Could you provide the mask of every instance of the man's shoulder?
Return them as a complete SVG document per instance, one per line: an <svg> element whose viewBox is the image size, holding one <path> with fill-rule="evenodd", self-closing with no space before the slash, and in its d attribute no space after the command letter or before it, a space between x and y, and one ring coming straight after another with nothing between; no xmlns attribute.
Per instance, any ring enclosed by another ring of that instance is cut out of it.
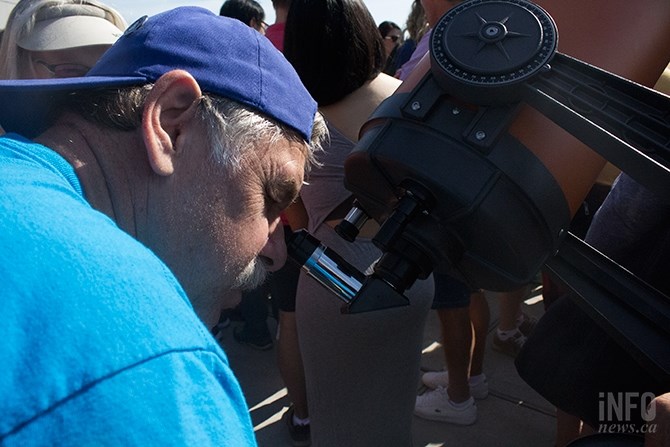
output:
<svg viewBox="0 0 670 447"><path fill-rule="evenodd" d="M27 159L14 159L27 168L14 169L16 181L0 181L1 193L11 193L11 200L0 198L3 217L0 221L0 277L4 278L0 312L8 323L0 326L0 353L5 369L0 378L0 414L6 415L0 423L0 435L23 417L30 418L108 377L168 353L207 352L211 354L209 365L227 365L227 359L194 312L183 290L165 264L147 248L122 230L108 217L92 208L59 172ZM41 177L21 179L20 172L32 172L33 166Z"/></svg>
<svg viewBox="0 0 670 447"><path fill-rule="evenodd" d="M44 274L50 281L41 282L39 287L26 287L3 298L4 302L0 307L9 323L0 328L0 336L5 341L0 349L0 357L7 361L4 378L0 378L0 413L17 417L6 417L0 424L0 435L22 419L46 418L43 422L48 426L59 421L50 417L50 411L61 411L61 406L71 401L72 407L63 407L64 414L86 416L86 405L121 406L107 409L107 414L95 415L96 423L104 423L104 417L124 424L124 416L120 410L125 399L134 409L128 413L141 418L137 411L158 412L169 418L181 412L180 398L192 398L194 376L208 383L198 385L202 392L210 393L222 388L237 386L225 355L196 316L178 283L166 268L149 257L135 254L126 258L111 258L104 268L97 262L98 271L82 269L75 263L60 264L62 280L56 280L48 273ZM174 401L173 407L161 409L160 399L148 399L159 394L150 391L159 384ZM116 264L125 276L113 273ZM115 281L101 280L110 274ZM119 427L120 432L127 433L126 428Z"/></svg>
<svg viewBox="0 0 670 447"><path fill-rule="evenodd" d="M12 408L3 407L9 417L0 422L0 444L8 440L8 445L42 444L115 445L153 445L157 444L208 445L223 441L229 445L254 446L255 442L248 412L242 393L228 365L214 352L206 350L174 350L155 356L151 356L108 373L89 377L68 376L62 371L52 371L49 376L45 376L37 394L33 395L23 387L12 391L24 397ZM69 392L55 398L60 389L55 385L68 386ZM102 351L97 359L101 364L106 360ZM23 418L15 418L17 410Z"/></svg>

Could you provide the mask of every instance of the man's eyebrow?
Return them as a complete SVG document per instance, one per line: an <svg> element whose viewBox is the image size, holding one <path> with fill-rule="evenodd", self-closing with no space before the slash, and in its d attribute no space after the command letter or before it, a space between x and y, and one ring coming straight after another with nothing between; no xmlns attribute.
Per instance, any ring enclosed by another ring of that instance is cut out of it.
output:
<svg viewBox="0 0 670 447"><path fill-rule="evenodd" d="M295 200L299 194L300 186L294 178L283 176L279 177L276 177L268 183L267 190L272 200L280 204L287 206Z"/></svg>

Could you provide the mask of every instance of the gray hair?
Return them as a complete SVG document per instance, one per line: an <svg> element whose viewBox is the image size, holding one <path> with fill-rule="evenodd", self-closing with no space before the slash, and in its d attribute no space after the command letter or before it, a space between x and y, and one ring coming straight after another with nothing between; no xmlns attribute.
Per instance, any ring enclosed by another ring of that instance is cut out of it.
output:
<svg viewBox="0 0 670 447"><path fill-rule="evenodd" d="M234 101L222 97L203 96L199 111L203 122L208 124L208 136L213 148L213 156L216 161L235 170L239 170L245 151L251 148L261 139L267 144L272 145L283 139L300 144L305 144L304 138L297 132L287 126L278 123ZM307 160L306 168L307 172L311 166L318 165L315 154L322 149L322 144L328 133L323 117L317 112L315 117L309 149L306 154Z"/></svg>
<svg viewBox="0 0 670 447"><path fill-rule="evenodd" d="M55 14L62 10L64 15L68 15L65 11L75 6L99 9L103 17L122 31L126 29L127 23L120 13L108 6L96 0L20 0L13 8L8 18L7 23L0 42L0 79L19 79L21 74L29 63L28 53L17 44L22 37L31 33L39 16L46 14Z"/></svg>
<svg viewBox="0 0 670 447"><path fill-rule="evenodd" d="M323 117L317 112L314 120L311 141L307 143L299 132L233 100L212 95L204 94L200 99L197 112L201 121L205 123L208 139L212 148L211 156L214 162L229 169L231 173L237 172L243 168L242 161L246 153L254 148L260 140L269 145L285 139L306 146L306 175L312 166L319 166L315 155L322 150L322 145L328 137L328 131ZM117 130L130 131L139 128L142 122L143 105L152 87L151 83L143 86L82 92L70 95L64 108L80 115L86 119L100 125Z"/></svg>

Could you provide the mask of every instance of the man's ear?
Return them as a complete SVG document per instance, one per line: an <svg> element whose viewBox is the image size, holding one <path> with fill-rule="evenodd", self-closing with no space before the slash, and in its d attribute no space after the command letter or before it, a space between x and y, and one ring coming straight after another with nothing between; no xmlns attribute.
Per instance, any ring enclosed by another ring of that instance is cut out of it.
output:
<svg viewBox="0 0 670 447"><path fill-rule="evenodd" d="M197 81L187 72L182 70L173 70L163 75L156 81L145 102L142 118L142 132L149 162L154 172L164 176L171 175L174 171L175 159L180 155L179 151L182 147L178 144L180 135L186 126L191 123L197 109L202 93Z"/></svg>

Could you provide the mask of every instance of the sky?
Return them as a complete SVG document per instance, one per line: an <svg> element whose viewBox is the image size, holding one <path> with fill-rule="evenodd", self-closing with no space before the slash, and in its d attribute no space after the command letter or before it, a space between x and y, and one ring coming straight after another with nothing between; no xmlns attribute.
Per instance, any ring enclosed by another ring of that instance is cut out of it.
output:
<svg viewBox="0 0 670 447"><path fill-rule="evenodd" d="M218 14L219 9L224 0L193 0L189 1L179 0L101 0L119 11L130 24L137 18L145 14L150 15L178 6L185 5L193 5L200 6L212 10ZM364 2L372 14L377 24L385 20L390 20L396 23L403 29L409 11L412 0L364 0ZM272 23L274 20L274 9L273 11L271 0L257 0L265 10L267 23Z"/></svg>
<svg viewBox="0 0 670 447"><path fill-rule="evenodd" d="M209 0L193 0L189 1L177 0L101 0L105 3L115 8L125 17L128 22L132 22L137 18L145 14L151 15L161 11L183 5L192 5L201 6L217 13L217 15L224 0L219 0L215 1ZM398 24L403 29L412 0L364 0L364 2L372 14L378 24L386 20L390 20ZM265 10L266 22L273 23L275 15L271 0L257 0Z"/></svg>
<svg viewBox="0 0 670 447"><path fill-rule="evenodd" d="M130 24L143 15L151 15L175 7L185 5L196 5L209 9L218 14L219 9L224 0L128 0L100 0L117 9ZM388 19L403 28L413 0L363 0L372 14L377 24ZM5 27L6 17L17 0L0 0L0 29ZM267 23L273 23L275 14L270 0L258 0L265 10Z"/></svg>

